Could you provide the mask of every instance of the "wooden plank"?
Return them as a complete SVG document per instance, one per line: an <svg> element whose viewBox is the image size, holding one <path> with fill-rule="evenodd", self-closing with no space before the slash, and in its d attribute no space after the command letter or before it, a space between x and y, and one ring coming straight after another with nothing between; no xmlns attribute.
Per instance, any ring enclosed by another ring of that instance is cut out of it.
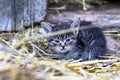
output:
<svg viewBox="0 0 120 80"><path fill-rule="evenodd" d="M39 22L44 19L46 12L46 10L47 0L0 0L0 31L6 31L17 30L21 28L23 28L23 26L27 26L35 22Z"/></svg>

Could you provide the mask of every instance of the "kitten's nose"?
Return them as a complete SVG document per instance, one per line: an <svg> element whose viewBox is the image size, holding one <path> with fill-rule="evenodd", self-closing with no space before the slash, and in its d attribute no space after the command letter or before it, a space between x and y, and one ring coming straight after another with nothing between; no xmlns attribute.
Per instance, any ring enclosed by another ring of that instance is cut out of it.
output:
<svg viewBox="0 0 120 80"><path fill-rule="evenodd" d="M64 47L66 46L61 46L62 49L66 48Z"/></svg>
<svg viewBox="0 0 120 80"><path fill-rule="evenodd" d="M64 49L65 48L65 44L63 43L59 44L61 45L61 49Z"/></svg>

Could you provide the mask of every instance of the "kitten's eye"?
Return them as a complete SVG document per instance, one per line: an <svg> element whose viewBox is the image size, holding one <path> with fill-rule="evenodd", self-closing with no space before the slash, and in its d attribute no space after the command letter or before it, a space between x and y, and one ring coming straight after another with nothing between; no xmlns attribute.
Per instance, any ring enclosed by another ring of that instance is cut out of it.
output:
<svg viewBox="0 0 120 80"><path fill-rule="evenodd" d="M61 42L59 40L55 40L56 44L57 43Z"/></svg>
<svg viewBox="0 0 120 80"><path fill-rule="evenodd" d="M51 42L54 40L52 39L47 40L50 42Z"/></svg>
<svg viewBox="0 0 120 80"><path fill-rule="evenodd" d="M66 42L69 42L70 40L71 39L66 39Z"/></svg>
<svg viewBox="0 0 120 80"><path fill-rule="evenodd" d="M74 40L76 38L70 38Z"/></svg>

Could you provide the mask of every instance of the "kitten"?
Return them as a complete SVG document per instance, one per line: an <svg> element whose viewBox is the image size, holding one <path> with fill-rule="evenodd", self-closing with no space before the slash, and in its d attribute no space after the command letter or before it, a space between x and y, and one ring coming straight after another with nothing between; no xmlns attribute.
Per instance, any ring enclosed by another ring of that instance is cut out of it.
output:
<svg viewBox="0 0 120 80"><path fill-rule="evenodd" d="M51 26L46 23L42 22L41 25L44 31L45 31L45 35L47 35L48 37L47 36L48 45L49 43L49 48L55 52L59 55L58 59L63 59L67 60L69 59L73 59L77 60L75 59L89 60L98 59L98 57L105 54L106 50L106 41L104 36L100 28L96 27L90 28L86 27L86 24L88 27L89 23L87 25L84 21L83 23L78 20L79 21L76 21L69 25L61 25ZM56 32L64 30L65 30L69 29L71 31L63 34L58 33L57 35L51 36L48 36L52 34L50 33L55 32ZM87 28L85 29L80 29L82 28Z"/></svg>

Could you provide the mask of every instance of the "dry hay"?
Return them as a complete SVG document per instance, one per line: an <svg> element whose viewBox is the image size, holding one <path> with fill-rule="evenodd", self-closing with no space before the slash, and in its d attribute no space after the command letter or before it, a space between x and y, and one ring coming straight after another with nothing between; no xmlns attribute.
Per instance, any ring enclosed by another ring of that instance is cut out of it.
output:
<svg viewBox="0 0 120 80"><path fill-rule="evenodd" d="M104 60L95 60L91 61L79 62L79 60L73 61L75 60L61 61L50 59L52 58L52 54L48 54L52 51L49 51L46 41L43 37L44 37L42 29L35 28L35 29L22 30L21 32L17 33L11 33L1 34L0 43L0 80L89 80L120 80L120 60L119 56L108 56L108 59Z"/></svg>

